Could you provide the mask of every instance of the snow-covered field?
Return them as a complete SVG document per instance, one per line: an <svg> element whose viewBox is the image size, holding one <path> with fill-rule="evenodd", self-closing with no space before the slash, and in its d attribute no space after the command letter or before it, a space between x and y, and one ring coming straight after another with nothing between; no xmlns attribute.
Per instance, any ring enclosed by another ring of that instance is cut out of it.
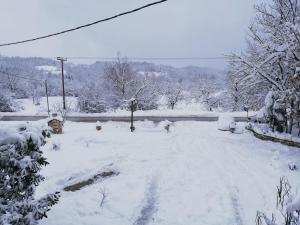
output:
<svg viewBox="0 0 300 225"><path fill-rule="evenodd" d="M129 133L129 124L125 123L110 122L103 124L103 129L98 133L95 128L95 124L66 122L63 135L53 135L43 147L44 154L50 163L42 172L46 179L37 189L37 197L56 191L61 191L61 198L59 204L54 206L50 212L47 219L42 220L39 224L52 225L62 224L67 225L133 225L155 225L251 225L255 224L256 210L265 211L269 215L276 210L276 186L279 182L280 177L286 176L295 190L300 188L300 171L290 171L287 164L291 161L300 162L300 149L291 148L278 144L260 141L244 130L242 124L238 124L238 134L217 131L217 123L195 122L178 122L173 124L169 133L164 130L164 123L140 122L136 123L136 132ZM108 169L119 171L119 175L93 184L75 192L66 192L61 190L66 186L86 179L98 173ZM105 188L107 196L101 208L101 194ZM0 122L1 127L10 126L18 122ZM53 150L53 145L59 146L58 150Z"/></svg>
<svg viewBox="0 0 300 225"><path fill-rule="evenodd" d="M228 112L216 111L212 112L207 110L204 106L199 103L193 101L189 102L183 101L180 102L176 105L174 111L167 107L166 103L163 101L159 103L159 110L153 110L143 111L139 110L134 113L137 116L218 116L221 114L228 114L232 116L241 116L246 117L246 112ZM40 105L34 105L32 99L22 99L16 100L23 109L18 112L10 112L8 113L0 112L0 115L19 115L23 116L30 115L47 115L47 102L45 96L40 99ZM84 113L80 113L77 106L77 97L66 97L66 104L68 108L68 115L71 116L121 116L129 116L131 112L124 110L119 110L102 113L90 113L88 114ZM62 99L61 95L56 97L49 97L49 102L50 112L57 112L62 109ZM252 116L256 115L256 112L249 112L249 116Z"/></svg>
<svg viewBox="0 0 300 225"><path fill-rule="evenodd" d="M46 97L43 97L39 99L39 104L38 105L34 104L32 99L20 99L16 100L22 109L21 108L20 112L10 113L10 114L31 115L47 114L47 101ZM50 112L55 112L60 111L58 110L62 108L62 97L49 97L49 106ZM66 99L66 103L70 111L75 112L73 111L77 111L77 98L73 97L67 97Z"/></svg>

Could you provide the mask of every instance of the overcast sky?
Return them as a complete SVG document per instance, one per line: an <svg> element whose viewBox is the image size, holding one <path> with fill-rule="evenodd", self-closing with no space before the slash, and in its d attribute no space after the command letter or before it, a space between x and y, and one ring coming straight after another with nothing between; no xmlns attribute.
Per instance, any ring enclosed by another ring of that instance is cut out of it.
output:
<svg viewBox="0 0 300 225"><path fill-rule="evenodd" d="M170 0L165 3L106 23L102 23L94 26L57 37L25 44L0 48L0 54L12 56L97 56L110 57L115 56L118 51L129 57L189 57L193 56L210 57L220 56L230 52L240 52L245 46L247 28L254 16L253 5L259 0ZM1 30L0 43L12 42L58 31L90 22L152 2L151 0L28 0L24 1L16 0L2 1L0 11L0 24ZM166 64L171 63L176 66L182 66L190 64L201 66L224 68L226 63L219 61L201 61L167 62L160 62Z"/></svg>

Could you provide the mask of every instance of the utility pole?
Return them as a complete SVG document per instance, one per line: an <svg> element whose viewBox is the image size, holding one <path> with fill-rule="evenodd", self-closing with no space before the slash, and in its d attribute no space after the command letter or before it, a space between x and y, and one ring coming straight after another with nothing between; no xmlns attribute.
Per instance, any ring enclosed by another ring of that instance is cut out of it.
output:
<svg viewBox="0 0 300 225"><path fill-rule="evenodd" d="M63 103L63 109L66 110L65 94L64 79L64 62L68 60L67 59L62 57L57 57L57 60L60 61L61 61L61 65L62 73L61 72L62 76L62 87Z"/></svg>
<svg viewBox="0 0 300 225"><path fill-rule="evenodd" d="M47 80L44 81L46 96L47 100L47 104L48 116L50 116L49 102L48 97L48 89Z"/></svg>

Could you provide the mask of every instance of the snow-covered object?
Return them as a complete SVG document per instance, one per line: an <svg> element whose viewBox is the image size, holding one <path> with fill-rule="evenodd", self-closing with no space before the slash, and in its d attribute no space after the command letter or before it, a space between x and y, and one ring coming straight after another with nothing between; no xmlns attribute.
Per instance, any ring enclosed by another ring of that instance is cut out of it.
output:
<svg viewBox="0 0 300 225"><path fill-rule="evenodd" d="M55 120L53 119L60 121L60 122L64 122L64 120L61 116L55 115L50 117L46 120L49 122L52 120Z"/></svg>
<svg viewBox="0 0 300 225"><path fill-rule="evenodd" d="M260 119L270 116L272 113L272 109L274 102L274 92L272 91L270 91L267 95L265 99L265 103L264 107L260 110L257 116Z"/></svg>
<svg viewBox="0 0 300 225"><path fill-rule="evenodd" d="M42 155L43 153L39 147L45 144L44 138L47 136L40 126L35 126L29 123L26 123L9 129L0 129L0 224L26 224L30 225L37 224L37 220L41 219L46 216L46 212L49 211L51 206L57 203L59 197L57 193L51 195L47 195L43 198L36 200L34 198L35 188L40 182L44 180L44 177L38 173L42 167L48 164L46 160Z"/></svg>
<svg viewBox="0 0 300 225"><path fill-rule="evenodd" d="M218 125L218 129L222 131L234 131L236 127L236 124L234 118L230 116L226 115L221 115L220 117L219 115Z"/></svg>
<svg viewBox="0 0 300 225"><path fill-rule="evenodd" d="M98 122L97 120L96 125L96 130L99 131L102 129L102 125L99 120Z"/></svg>

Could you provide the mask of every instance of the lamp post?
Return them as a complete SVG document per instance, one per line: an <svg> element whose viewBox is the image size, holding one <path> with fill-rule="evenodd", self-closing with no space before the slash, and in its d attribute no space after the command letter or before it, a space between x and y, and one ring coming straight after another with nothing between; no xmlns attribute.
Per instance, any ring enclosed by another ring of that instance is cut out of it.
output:
<svg viewBox="0 0 300 225"><path fill-rule="evenodd" d="M133 113L135 110L137 102L136 99L132 98L130 101L131 118L131 124L130 128L131 132L134 132L135 128L133 124Z"/></svg>
<svg viewBox="0 0 300 225"><path fill-rule="evenodd" d="M247 121L249 121L249 115L248 117L249 113L249 107L248 106L244 106L244 111L246 111L247 115Z"/></svg>

